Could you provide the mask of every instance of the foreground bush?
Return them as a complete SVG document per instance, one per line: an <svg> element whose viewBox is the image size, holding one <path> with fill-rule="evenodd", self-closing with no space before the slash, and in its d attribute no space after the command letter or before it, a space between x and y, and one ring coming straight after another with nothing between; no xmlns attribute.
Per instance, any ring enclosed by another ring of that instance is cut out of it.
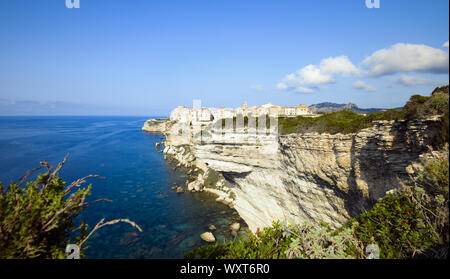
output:
<svg viewBox="0 0 450 279"><path fill-rule="evenodd" d="M306 258L317 259L350 258L357 257L362 254L362 248L352 232L352 228L343 230L339 235L334 235L332 230L326 225L315 227L309 224L299 225L287 225L282 222L274 222L271 227L267 227L256 234L250 234L243 238L232 241L200 247L185 254L185 258L220 259L267 259Z"/></svg>
<svg viewBox="0 0 450 279"><path fill-rule="evenodd" d="M107 199L101 199L91 202L85 202L86 197L90 194L91 185L81 189L81 185L85 183L87 178L100 176L91 175L77 180L68 185L59 177L59 172L68 157L53 170L46 161L41 162L41 166L28 172L17 182L13 182L5 189L0 181L0 258L66 258L65 249L67 244L77 244L80 248L80 257L84 255L84 244L95 231L105 226L121 222L126 222L141 230L135 223L127 219L119 219L108 222L101 221L87 234L88 225L83 221L75 228L74 219L81 214L89 205ZM33 173L42 168L46 168L45 172L38 175L35 181L26 182L27 178Z"/></svg>
<svg viewBox="0 0 450 279"><path fill-rule="evenodd" d="M350 221L347 226L353 226L360 241L365 245L374 241L379 245L382 258L409 258L418 256L431 258L442 257L448 253L449 233L449 210L448 206L449 198L448 186L449 178L448 147L443 154L434 155L425 166L423 171L415 178L411 186L405 186L399 191L389 194L369 211L363 214L358 218Z"/></svg>

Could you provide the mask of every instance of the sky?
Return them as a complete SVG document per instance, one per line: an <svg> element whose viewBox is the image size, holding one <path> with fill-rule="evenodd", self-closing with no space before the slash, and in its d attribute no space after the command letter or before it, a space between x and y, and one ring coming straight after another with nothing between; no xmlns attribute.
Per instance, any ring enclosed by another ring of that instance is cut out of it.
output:
<svg viewBox="0 0 450 279"><path fill-rule="evenodd" d="M380 0L379 8L367 8L365 0L161 0L80 0L80 8L66 8L66 0L2 0L0 6L0 115L167 115L178 105L191 106L195 99L201 100L204 107L240 107L245 100L249 106L268 103L285 106L304 104L310 105L323 102L354 103L363 108L389 108L403 106L412 94L429 95L435 87L449 83L449 0Z"/></svg>

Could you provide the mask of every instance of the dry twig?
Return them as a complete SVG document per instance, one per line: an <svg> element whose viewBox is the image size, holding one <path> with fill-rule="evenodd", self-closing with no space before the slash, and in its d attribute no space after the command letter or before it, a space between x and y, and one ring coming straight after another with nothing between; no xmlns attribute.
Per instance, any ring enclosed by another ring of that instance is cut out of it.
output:
<svg viewBox="0 0 450 279"><path fill-rule="evenodd" d="M70 193L68 192L74 187L79 187L84 183L86 182L86 179L91 178L93 177L102 179L106 179L106 177L103 177L99 175L93 175L91 174L82 178L78 179L70 184L64 191L64 194Z"/></svg>
<svg viewBox="0 0 450 279"><path fill-rule="evenodd" d="M104 218L100 220L92 230L78 245L81 251L81 249L82 245L89 239L94 232L101 228L109 225L113 225L118 223L121 222L129 223L132 226L136 228L141 232L143 231L140 227L139 225L138 225L134 222L128 219L116 219L105 223L104 221L105 219Z"/></svg>

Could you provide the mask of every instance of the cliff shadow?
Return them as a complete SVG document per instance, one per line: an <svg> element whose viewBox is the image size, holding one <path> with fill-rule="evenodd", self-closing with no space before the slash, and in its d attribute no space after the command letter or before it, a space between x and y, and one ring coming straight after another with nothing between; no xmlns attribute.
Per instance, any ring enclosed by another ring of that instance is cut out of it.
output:
<svg viewBox="0 0 450 279"><path fill-rule="evenodd" d="M221 172L226 181L233 185L238 185L236 179L244 179L249 175L251 171L249 171L247 172L238 173L234 172Z"/></svg>
<svg viewBox="0 0 450 279"><path fill-rule="evenodd" d="M419 161L420 155L427 152L432 143L435 126L432 122L428 123L424 129L424 123L419 120L412 121L400 121L394 122L389 130L388 135L378 134L367 139L366 143L360 149L357 145L357 133L353 138L351 149L351 171L347 179L349 190L348 197L345 201L345 207L350 216L355 217L359 216L363 212L369 210L379 199L384 197L387 191L400 188L402 180L404 183L409 179L409 175L406 171L406 167L415 161ZM392 145L388 141L383 139L383 136L392 136Z"/></svg>

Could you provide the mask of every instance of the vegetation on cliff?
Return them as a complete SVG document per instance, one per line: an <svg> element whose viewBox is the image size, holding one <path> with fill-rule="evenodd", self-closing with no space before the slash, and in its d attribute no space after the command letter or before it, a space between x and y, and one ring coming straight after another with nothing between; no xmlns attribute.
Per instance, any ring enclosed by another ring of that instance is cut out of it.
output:
<svg viewBox="0 0 450 279"><path fill-rule="evenodd" d="M437 87L430 96L412 95L402 110L396 109L391 109L366 115L356 113L350 110L346 110L325 114L314 118L299 116L292 118L284 117L279 119L279 134L302 133L314 132L335 134L340 133L345 134L358 132L362 129L370 127L374 125L374 121L381 120L392 120L396 121L401 120L411 120L436 115L442 115L441 120L441 129L435 136L435 141L436 145L442 146L449 140L449 86Z"/></svg>
<svg viewBox="0 0 450 279"><path fill-rule="evenodd" d="M341 111L325 114L315 118L299 116L293 118L285 117L279 118L279 134L302 133L308 133L313 132L334 134L339 133L347 134L348 133L353 133L373 125L372 121L368 121L366 116L354 112L350 110L343 110Z"/></svg>
<svg viewBox="0 0 450 279"><path fill-rule="evenodd" d="M421 257L442 258L448 253L449 235L449 210L448 206L449 198L449 172L448 147L445 152L434 156L425 166L423 170L418 176L413 178L409 185L404 185L403 188L393 193L389 193L383 200L379 202L369 211L364 213L357 218L350 220L344 228L353 227L356 235L364 246L375 241L380 248L381 258L402 258Z"/></svg>
<svg viewBox="0 0 450 279"><path fill-rule="evenodd" d="M5 189L0 181L0 258L10 258L14 259L23 258L66 258L65 249L68 244L75 244L79 247L80 257L84 256L84 252L87 247L83 245L95 231L103 227L121 222L129 223L141 231L140 227L128 219L118 219L107 222L103 219L88 233L88 225L83 221L76 227L74 219L82 213L88 206L100 201L107 201L105 198L90 202L85 201L86 197L90 195L91 184L84 188L80 186L85 183L88 178L101 176L95 175L90 175L75 181L68 185L59 177L59 173L67 158L54 169L45 161L41 162L41 166L29 171L17 182L13 182ZM43 168L47 169L42 173L38 174L34 181L26 181L29 176Z"/></svg>
<svg viewBox="0 0 450 279"><path fill-rule="evenodd" d="M449 241L449 177L448 146L443 152L435 153L425 166L421 172L399 190L392 192L378 202L374 207L357 218L351 219L348 223L338 230L333 230L326 224L321 224L314 226L308 223L300 225L287 225L281 222L275 222L272 226L245 237L226 242L200 247L185 254L185 258L228 259L306 258L313 259L336 258L366 258L365 249L371 244L376 244L379 248L380 257L390 259L415 258L419 257L432 258L447 258Z"/></svg>

